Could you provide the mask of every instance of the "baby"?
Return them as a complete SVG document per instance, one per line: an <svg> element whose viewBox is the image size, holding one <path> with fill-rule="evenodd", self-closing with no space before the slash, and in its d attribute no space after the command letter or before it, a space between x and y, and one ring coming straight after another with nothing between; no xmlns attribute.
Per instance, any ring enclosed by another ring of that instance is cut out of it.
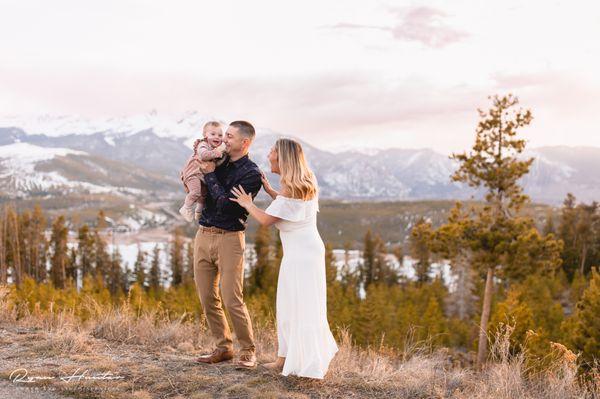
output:
<svg viewBox="0 0 600 399"><path fill-rule="evenodd" d="M189 158L181 172L180 176L187 194L184 203L179 212L188 222L199 219L204 205L207 189L204 181L204 177L199 168L200 161L215 161L218 166L225 160L226 156L224 156L225 146L223 142L223 133L220 122L210 121L203 126L203 139L196 140L194 144L194 154Z"/></svg>

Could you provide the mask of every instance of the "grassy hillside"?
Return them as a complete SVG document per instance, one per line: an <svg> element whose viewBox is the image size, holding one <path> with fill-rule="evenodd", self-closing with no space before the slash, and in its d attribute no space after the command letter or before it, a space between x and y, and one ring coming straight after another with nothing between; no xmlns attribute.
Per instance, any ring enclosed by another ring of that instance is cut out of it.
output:
<svg viewBox="0 0 600 399"><path fill-rule="evenodd" d="M522 356L513 356L506 350L510 332L496 336L492 360L482 372L464 365L447 349L431 350L424 342L401 352L383 347L364 349L354 346L351 337L343 331L336 331L339 349L324 380L315 380L293 376L285 377L260 367L254 370L236 370L230 361L214 365L203 365L193 362L198 355L211 350L214 343L204 324L161 316L158 311L142 312L127 304L113 308L101 306L91 298L86 303L88 318L81 320L69 311L40 311L39 307L31 311L15 306L11 299L10 288L0 286L0 397L10 390L12 394L18 389L35 393L52 392L68 398L318 398L405 398L507 399L512 398L595 398L600 394L597 383L579 381L575 373L572 353L564 351L546 371L533 374L527 372ZM276 354L276 334L272 325L255 324L258 364L273 360ZM29 377L43 378L30 383L14 382L14 370L26 369ZM65 380L59 377L82 376L91 377ZM110 377L115 379L92 379L99 376Z"/></svg>

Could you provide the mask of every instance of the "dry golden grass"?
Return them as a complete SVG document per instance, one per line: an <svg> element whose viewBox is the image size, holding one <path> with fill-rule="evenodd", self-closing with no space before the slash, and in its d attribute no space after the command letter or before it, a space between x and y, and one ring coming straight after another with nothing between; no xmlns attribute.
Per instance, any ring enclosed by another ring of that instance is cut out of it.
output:
<svg viewBox="0 0 600 399"><path fill-rule="evenodd" d="M324 381L277 375L260 368L250 371L236 370L230 362L206 366L193 362L197 355L212 348L213 341L203 324L166 319L156 313L136 314L126 306L110 309L95 309L93 318L84 323L79 322L73 315L65 312L32 312L17 320L7 301L6 289L0 288L0 378L7 379L13 369L25 368L35 375L66 375L87 370L92 374L110 373L123 379L108 381L84 381L69 383L53 380L49 382L64 395L76 397L120 398L201 398L220 397L243 398L305 398L324 397L357 398L562 398L600 398L600 379L596 377L585 383L578 378L576 371L577 356L558 344L553 347L559 355L557 362L545 371L533 374L527 372L523 355L510 356L508 342L510 328L500 331L493 341L491 362L481 371L455 366L446 350L431 350L425 345L414 345L401 354L387 348L362 349L353 345L350 335L345 331L340 331L339 350ZM259 363L274 360L276 336L272 326L254 325Z"/></svg>

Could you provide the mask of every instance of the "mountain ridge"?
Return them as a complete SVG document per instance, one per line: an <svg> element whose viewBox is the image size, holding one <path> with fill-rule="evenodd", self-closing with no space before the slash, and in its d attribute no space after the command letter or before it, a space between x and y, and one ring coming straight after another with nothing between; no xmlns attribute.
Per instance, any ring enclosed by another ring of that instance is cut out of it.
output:
<svg viewBox="0 0 600 399"><path fill-rule="evenodd" d="M251 158L264 170L269 171L267 155L275 140L280 137L294 138L302 143L310 165L314 169L320 184L322 197L341 200L392 200L461 199L477 198L481 195L463 184L452 182L450 177L458 165L449 156L428 148L411 149L394 147L369 151L348 149L337 152L319 148L297 137L267 129L257 129L257 137L250 151ZM149 174L164 177L163 191L177 190L179 171L190 153L197 126L201 126L206 118L197 113L189 113L189 117L172 122L183 128L171 135L164 130L159 133L152 126L138 131L118 132L114 130L78 133L45 134L29 132L18 126L2 126L6 119L0 118L0 147L22 142L45 148L61 148L84 152L92 156L131 165ZM563 200L567 192L572 192L582 200L589 201L600 197L600 171L600 151L599 147L558 145L532 148L525 151L523 157L534 157L534 162L528 175L522 179L525 190L535 201L557 204ZM278 177L267 172L274 185L278 186ZM1 185L0 190L7 191Z"/></svg>

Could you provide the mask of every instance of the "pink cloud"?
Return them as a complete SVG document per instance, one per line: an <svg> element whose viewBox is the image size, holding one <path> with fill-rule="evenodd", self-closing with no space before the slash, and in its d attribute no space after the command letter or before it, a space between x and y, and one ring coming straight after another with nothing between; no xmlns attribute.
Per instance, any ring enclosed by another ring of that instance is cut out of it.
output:
<svg viewBox="0 0 600 399"><path fill-rule="evenodd" d="M359 24L355 23L343 22L326 27L333 29L370 29L386 31L391 33L394 39L402 41L416 41L433 48L443 48L451 44L462 40L470 35L466 32L456 29L444 24L443 19L448 15L444 12L434 8L422 6L399 9L393 9L392 13L397 15L399 19L395 26L383 26Z"/></svg>
<svg viewBox="0 0 600 399"><path fill-rule="evenodd" d="M83 71L20 69L0 68L0 82L6 102L3 113L64 113L95 117L141 114L155 107L161 113L177 115L191 109L224 119L248 119L256 125L295 135L314 143L341 143L369 139L399 146L426 146L449 151L467 147L471 144L478 117L476 109L489 107L488 95L511 92L519 97L524 108L531 108L535 119L527 136L535 140L536 144L565 142L562 131L578 137L578 143L587 142L590 131L597 130L597 111L593 108L600 100L598 88L577 77L556 72L535 74L495 74L492 83L483 87L460 85L442 88L413 76L391 82L375 78L368 72L332 72L285 79L270 77L247 79L219 79L187 75L180 73L154 74L139 72L130 74L104 69L92 69Z"/></svg>
<svg viewBox="0 0 600 399"><path fill-rule="evenodd" d="M393 36L399 40L403 40L416 41L433 48L442 48L456 42L460 41L469 36L466 32L456 29L444 24L443 19L448 15L440 10L424 6L419 6L395 11L400 17L400 21L392 30Z"/></svg>

